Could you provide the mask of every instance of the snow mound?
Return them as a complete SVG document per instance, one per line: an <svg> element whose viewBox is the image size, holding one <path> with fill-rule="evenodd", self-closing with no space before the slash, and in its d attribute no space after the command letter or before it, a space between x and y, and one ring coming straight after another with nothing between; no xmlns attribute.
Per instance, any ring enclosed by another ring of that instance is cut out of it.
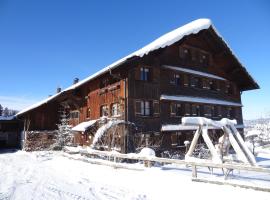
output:
<svg viewBox="0 0 270 200"><path fill-rule="evenodd" d="M155 151L153 149L149 148L145 147L147 148L143 148L140 152L139 154L140 156L149 157L155 157Z"/></svg>

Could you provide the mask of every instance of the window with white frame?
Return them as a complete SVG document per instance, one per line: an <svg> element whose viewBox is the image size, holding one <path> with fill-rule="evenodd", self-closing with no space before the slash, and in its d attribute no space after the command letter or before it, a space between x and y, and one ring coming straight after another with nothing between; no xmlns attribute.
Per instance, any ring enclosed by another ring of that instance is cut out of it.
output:
<svg viewBox="0 0 270 200"><path fill-rule="evenodd" d="M114 103L113 105L112 103L111 110L111 115L114 116L119 116L120 115L120 111L119 107L120 109L119 103Z"/></svg>

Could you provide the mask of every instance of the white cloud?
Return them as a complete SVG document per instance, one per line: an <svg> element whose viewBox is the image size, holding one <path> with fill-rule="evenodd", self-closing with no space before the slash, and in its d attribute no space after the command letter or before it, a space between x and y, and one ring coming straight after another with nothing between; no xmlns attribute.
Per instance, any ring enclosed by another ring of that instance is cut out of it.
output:
<svg viewBox="0 0 270 200"><path fill-rule="evenodd" d="M8 96L0 96L0 103L3 107L7 107L11 109L20 110L29 106L37 102L37 101L38 100L25 97Z"/></svg>

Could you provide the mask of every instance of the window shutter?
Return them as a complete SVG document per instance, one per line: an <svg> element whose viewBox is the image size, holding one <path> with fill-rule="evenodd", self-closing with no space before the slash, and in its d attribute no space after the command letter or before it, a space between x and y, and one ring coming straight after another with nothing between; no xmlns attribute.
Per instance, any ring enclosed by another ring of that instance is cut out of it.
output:
<svg viewBox="0 0 270 200"><path fill-rule="evenodd" d="M170 105L171 109L171 114L174 115L176 114L176 104L175 103L171 103Z"/></svg>
<svg viewBox="0 0 270 200"><path fill-rule="evenodd" d="M189 77L186 73L184 76L184 86L187 87L188 87L189 83Z"/></svg>
<svg viewBox="0 0 270 200"><path fill-rule="evenodd" d="M135 70L135 80L140 80L140 75L141 71L140 73L140 67L136 67Z"/></svg>
<svg viewBox="0 0 270 200"><path fill-rule="evenodd" d="M159 106L159 101L154 101L153 104L153 113L155 114L159 114L160 111Z"/></svg>
<svg viewBox="0 0 270 200"><path fill-rule="evenodd" d="M141 101L135 101L135 114L137 115L141 115L142 114L141 109Z"/></svg>
<svg viewBox="0 0 270 200"><path fill-rule="evenodd" d="M185 115L188 115L189 116L191 112L190 111L190 104L185 104Z"/></svg>
<svg viewBox="0 0 270 200"><path fill-rule="evenodd" d="M216 90L219 91L220 91L220 81L216 81Z"/></svg>

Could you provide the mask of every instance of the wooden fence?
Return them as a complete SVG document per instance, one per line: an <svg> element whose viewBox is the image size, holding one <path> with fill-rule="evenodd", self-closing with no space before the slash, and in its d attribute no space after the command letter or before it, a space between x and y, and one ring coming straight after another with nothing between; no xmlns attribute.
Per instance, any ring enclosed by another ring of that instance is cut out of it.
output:
<svg viewBox="0 0 270 200"><path fill-rule="evenodd" d="M189 161L173 159L166 158L156 157L155 156L151 157L142 156L138 154L124 154L116 152L110 152L94 150L88 151L80 151L80 154L91 158L101 157L105 157L111 162L108 162L104 165L111 166L121 168L126 168L121 165L117 165L119 160L123 159L127 160L144 161L146 166L149 167L151 166L151 163L155 162L163 164L172 164L190 166L192 167L192 181L206 182L218 184L229 184L235 186L270 192L270 188L251 186L236 184L231 184L227 182L211 181L197 178L197 167L206 167L209 169L218 168L229 172L233 170L252 171L252 172L265 173L270 176L270 169L257 166L251 166L244 164L226 163L220 164L207 161L200 162L196 161ZM95 162L95 164L104 164L104 162ZM225 179L228 174L225 173Z"/></svg>

